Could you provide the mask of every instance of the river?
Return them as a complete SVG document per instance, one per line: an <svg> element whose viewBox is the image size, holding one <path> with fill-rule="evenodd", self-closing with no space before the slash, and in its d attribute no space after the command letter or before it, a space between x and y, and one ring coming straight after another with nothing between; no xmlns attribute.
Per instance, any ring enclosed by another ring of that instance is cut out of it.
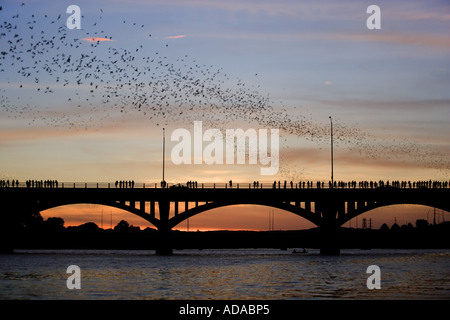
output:
<svg viewBox="0 0 450 320"><path fill-rule="evenodd" d="M129 299L133 300L224 299L290 300L303 299L450 299L450 250L402 250L398 249L342 250L340 256L321 256L317 250L309 249L307 253L293 254L290 250L258 249L222 250L176 250L172 256L156 256L153 251L111 250L16 250L14 254L0 254L0 299L44 299L49 300L72 299ZM367 268L372 265L379 266L380 289L368 289L367 282L372 273L367 273ZM67 268L72 265L79 266L79 289L68 289L67 280L71 283L75 274L67 273Z"/></svg>

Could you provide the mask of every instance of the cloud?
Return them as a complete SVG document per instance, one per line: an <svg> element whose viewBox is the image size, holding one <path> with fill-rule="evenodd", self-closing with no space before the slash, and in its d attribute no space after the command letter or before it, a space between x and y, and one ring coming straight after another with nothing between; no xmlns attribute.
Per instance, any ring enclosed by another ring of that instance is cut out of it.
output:
<svg viewBox="0 0 450 320"><path fill-rule="evenodd" d="M394 33L374 34L361 33L357 34L335 34L331 37L334 39L339 39L344 41L365 42L376 42L391 43L403 45L411 45L431 47L440 47L449 48L449 39L447 35L434 35L428 34L408 33L410 34L402 33Z"/></svg>
<svg viewBox="0 0 450 320"><path fill-rule="evenodd" d="M335 99L333 100L323 99L319 97L312 98L317 102L329 106L336 107L355 108L361 110L367 109L381 111L379 110L388 111L400 111L404 112L417 111L429 112L444 111L448 110L450 103L450 99L444 98L414 100L410 99L399 100L369 99ZM328 85L329 80L324 83ZM421 119L422 122L425 119Z"/></svg>
<svg viewBox="0 0 450 320"><path fill-rule="evenodd" d="M177 39L186 37L186 35L177 35L175 36L168 36L164 38L166 39Z"/></svg>
<svg viewBox="0 0 450 320"><path fill-rule="evenodd" d="M116 41L111 39L99 37L89 37L87 38L83 38L82 40L90 42L94 42L111 41Z"/></svg>

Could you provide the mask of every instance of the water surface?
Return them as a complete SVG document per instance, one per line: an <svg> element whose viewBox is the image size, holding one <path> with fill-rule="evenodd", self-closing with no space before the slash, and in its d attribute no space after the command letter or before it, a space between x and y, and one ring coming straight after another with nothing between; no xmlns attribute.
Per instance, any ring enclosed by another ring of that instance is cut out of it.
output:
<svg viewBox="0 0 450 320"><path fill-rule="evenodd" d="M283 251L272 249L236 250L187 250L175 251L173 256L156 256L153 251L112 250L18 250L13 254L0 255L0 299L189 299L273 299L277 300L294 299L450 299L450 250L342 250L340 256L321 256L317 250L311 250L306 254L292 254L291 250ZM369 290L366 284L368 276L367 267L371 265L378 265L381 270L381 289ZM66 282L70 275L66 271L69 265L78 265L81 270L81 289L68 290Z"/></svg>

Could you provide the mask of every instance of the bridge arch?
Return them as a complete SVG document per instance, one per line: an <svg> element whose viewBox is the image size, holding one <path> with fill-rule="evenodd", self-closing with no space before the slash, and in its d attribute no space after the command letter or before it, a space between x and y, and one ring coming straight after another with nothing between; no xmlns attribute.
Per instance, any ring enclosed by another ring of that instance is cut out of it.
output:
<svg viewBox="0 0 450 320"><path fill-rule="evenodd" d="M154 217L140 210L131 207L119 202L114 201L110 202L100 201L72 201L69 203L49 203L39 204L38 208L39 212L65 206L84 204L95 205L99 205L116 208L130 213L140 217L147 221L154 226L158 228L160 224L160 221Z"/></svg>
<svg viewBox="0 0 450 320"><path fill-rule="evenodd" d="M450 208L447 206L440 203L419 201L409 200L411 201L399 201L379 202L368 204L351 212L349 212L337 218L337 225L341 226L353 219L363 214L368 213L374 210L384 208L396 206L406 205L417 206L422 206L430 208L434 208L448 212L450 212Z"/></svg>
<svg viewBox="0 0 450 320"><path fill-rule="evenodd" d="M319 214L291 204L286 202L276 201L254 201L228 200L226 201L215 201L196 206L171 217L168 222L168 227L172 229L184 221L194 216L207 211L223 207L238 205L253 205L270 207L286 211L292 213L309 221L320 228L323 220ZM130 206L123 202L117 201L98 201L92 200L88 201L83 200L79 201L61 202L63 201L39 202L37 210L42 211L67 205L86 204L90 204L108 206L123 210L140 217L147 221L152 225L158 229L161 225L161 221L154 216L149 214L142 210ZM376 209L398 205L420 205L438 209L450 212L450 208L439 203L424 203L424 201L414 201L410 201L368 202L368 203L344 214L337 213L336 225L341 226L356 217Z"/></svg>
<svg viewBox="0 0 450 320"><path fill-rule="evenodd" d="M282 202L270 201L231 201L216 201L197 206L189 209L169 219L169 228L173 228L182 222L194 216L207 211L223 207L238 205L251 205L264 206L283 210L292 213L305 219L309 221L318 226L319 226L321 222L319 217L313 213L305 209L286 203Z"/></svg>

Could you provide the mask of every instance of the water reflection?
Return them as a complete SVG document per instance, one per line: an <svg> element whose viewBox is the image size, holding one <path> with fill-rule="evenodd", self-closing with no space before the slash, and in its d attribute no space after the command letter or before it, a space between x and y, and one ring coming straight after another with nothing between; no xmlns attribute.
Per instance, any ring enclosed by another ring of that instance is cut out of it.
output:
<svg viewBox="0 0 450 320"><path fill-rule="evenodd" d="M157 256L151 251L92 251L84 250L24 251L11 255L0 255L0 299L7 299L337 299L450 299L450 252L443 250L375 250L367 251L353 250L343 251L340 257L325 257L312 250L306 255L293 255L286 251L257 249L259 250L184 250L171 256ZM81 290L69 290L66 286L66 267L73 264L81 268ZM373 263L381 267L381 290L368 290L366 284L368 275L365 270Z"/></svg>

